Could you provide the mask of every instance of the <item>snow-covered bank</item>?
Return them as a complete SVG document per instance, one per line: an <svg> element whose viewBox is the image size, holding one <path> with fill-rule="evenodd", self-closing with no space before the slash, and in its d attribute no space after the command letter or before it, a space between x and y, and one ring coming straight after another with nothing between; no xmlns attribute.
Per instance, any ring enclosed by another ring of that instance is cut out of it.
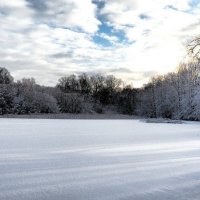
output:
<svg viewBox="0 0 200 200"><path fill-rule="evenodd" d="M143 117L131 115L126 115L114 113L98 114L87 114L83 113L79 114L61 113L63 114L39 114L21 115L16 115L12 114L0 115L0 118L11 118L28 119L140 119Z"/></svg>
<svg viewBox="0 0 200 200"><path fill-rule="evenodd" d="M71 200L116 200L120 199L133 200L147 200L164 199L177 200L198 200L200 196L200 122L187 122L183 124L172 124L144 123L138 120L97 120L93 121L87 120L71 120L11 119L0 119L0 199L3 200Z"/></svg>
<svg viewBox="0 0 200 200"><path fill-rule="evenodd" d="M144 119L141 121L148 123L166 123L181 124L186 122L182 120L174 120L170 119L158 118L146 118L148 119Z"/></svg>

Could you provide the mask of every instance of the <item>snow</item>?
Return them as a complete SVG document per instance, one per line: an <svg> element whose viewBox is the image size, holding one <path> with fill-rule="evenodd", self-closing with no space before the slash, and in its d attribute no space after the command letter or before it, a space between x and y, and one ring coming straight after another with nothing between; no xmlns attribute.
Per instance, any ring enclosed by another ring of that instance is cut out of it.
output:
<svg viewBox="0 0 200 200"><path fill-rule="evenodd" d="M163 200L167 199L174 200L200 200L200 123L194 123L186 122L182 124L148 123L137 120L69 120L35 119L0 119L0 200L120 200Z"/></svg>

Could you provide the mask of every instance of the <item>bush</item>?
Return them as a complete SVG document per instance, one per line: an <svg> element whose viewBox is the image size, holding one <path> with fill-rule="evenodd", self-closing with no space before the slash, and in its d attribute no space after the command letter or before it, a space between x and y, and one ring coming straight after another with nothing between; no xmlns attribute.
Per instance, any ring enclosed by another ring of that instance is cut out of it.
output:
<svg viewBox="0 0 200 200"><path fill-rule="evenodd" d="M59 112L59 108L57 104L57 102L55 98L45 93L37 92L30 91L30 92L23 94L19 96L15 97L14 102L14 112L18 114L22 114L39 113L57 113Z"/></svg>
<svg viewBox="0 0 200 200"><path fill-rule="evenodd" d="M95 112L99 114L103 114L103 110L102 106L98 104L94 104L93 108Z"/></svg>
<svg viewBox="0 0 200 200"><path fill-rule="evenodd" d="M76 94L69 94L61 93L56 97L59 105L60 111L63 113L81 113L83 109L82 103L82 99L81 99L80 95Z"/></svg>

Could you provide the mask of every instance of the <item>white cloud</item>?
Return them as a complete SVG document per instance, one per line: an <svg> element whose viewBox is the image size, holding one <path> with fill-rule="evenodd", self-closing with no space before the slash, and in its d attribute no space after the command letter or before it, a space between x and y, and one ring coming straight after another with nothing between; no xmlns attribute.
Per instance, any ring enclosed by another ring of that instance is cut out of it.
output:
<svg viewBox="0 0 200 200"><path fill-rule="evenodd" d="M33 20L32 19L34 13L35 12L27 7L27 2L24 0L17 0L19 1L12 0L8 1L0 0L0 19L1 29L13 31L23 31L21 30L28 27L28 26L33 24Z"/></svg>
<svg viewBox="0 0 200 200"><path fill-rule="evenodd" d="M66 27L78 30L80 29L87 32L92 33L96 32L98 29L98 25L100 25L100 21L96 18L96 7L92 2L91 0L86 0L82 1L78 0L50 0L42 2L40 0L28 0L29 2L30 7L34 8L36 12L36 18L38 22L51 24L54 26ZM38 6L38 4L42 4L42 6Z"/></svg>
<svg viewBox="0 0 200 200"><path fill-rule="evenodd" d="M6 1L0 0L0 22L1 26L0 33L0 41L1 45L0 52L0 65L8 68L17 79L27 76L34 76L39 83L53 85L62 74L81 72L86 71L90 72L113 73L117 76L133 82L135 86L139 86L143 83L147 81L150 76L155 73L164 73L173 70L176 66L185 56L185 51L184 42L191 36L200 33L200 5L192 8L189 0L107 0L104 7L100 13L106 17L106 23L111 24L117 30L122 30L130 42L135 41L134 43L120 43L120 39L115 35L111 35L101 32L97 33L100 23L96 16L97 8L90 0L59 0L55 1L51 0L47 1L35 0L14 0ZM108 47L104 47L94 42L92 37L95 35L110 41L112 45Z"/></svg>
<svg viewBox="0 0 200 200"><path fill-rule="evenodd" d="M165 0L161 1L157 0L151 0L147 1L143 0L108 0L104 8L101 12L106 16L109 22L116 29L123 30L130 41L137 41L133 44L123 49L125 59L125 66L138 71L148 71L148 69L153 69L160 73L165 73L173 70L180 61L186 56L185 46L186 40L192 36L200 33L200 26L198 25L200 20L200 11L199 7L191 7L191 1L187 0Z"/></svg>

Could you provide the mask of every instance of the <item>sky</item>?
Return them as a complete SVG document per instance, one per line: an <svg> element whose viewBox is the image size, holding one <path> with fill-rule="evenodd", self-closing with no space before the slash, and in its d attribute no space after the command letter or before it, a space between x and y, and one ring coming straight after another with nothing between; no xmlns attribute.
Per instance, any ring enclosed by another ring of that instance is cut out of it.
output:
<svg viewBox="0 0 200 200"><path fill-rule="evenodd" d="M163 74L174 70L178 64L186 58L186 43L194 36L200 34L200 0L8 0L0 0L0 67L6 67L17 80L26 77L34 77L39 84L54 86L60 77L71 74L79 74L85 72L92 74L100 73L106 75L112 74L122 79L136 87L140 87L145 83L153 76L159 74Z"/></svg>

